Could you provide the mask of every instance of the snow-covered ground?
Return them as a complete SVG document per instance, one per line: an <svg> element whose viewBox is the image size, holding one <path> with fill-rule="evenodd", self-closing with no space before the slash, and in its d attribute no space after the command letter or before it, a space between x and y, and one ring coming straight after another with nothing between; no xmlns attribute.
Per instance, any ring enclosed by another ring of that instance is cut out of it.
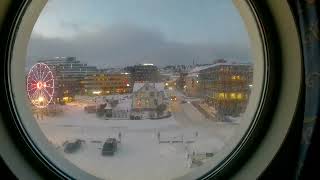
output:
<svg viewBox="0 0 320 180"><path fill-rule="evenodd" d="M38 120L39 125L49 140L59 148L64 157L82 169L98 177L106 179L172 179L184 175L192 170L187 164L186 153L200 153L207 152L216 153L223 147L225 143L232 135L237 125L228 123L218 123L207 120L202 117L191 104L186 104L180 107L184 110L173 114L170 118L158 120L104 120L97 118L95 114L88 114L83 111L83 107L93 100L81 98L81 100L64 106L64 113L58 116L52 117L47 117L43 120ZM122 133L121 142L118 147L118 151L112 156L101 156L101 149L104 141L109 137L113 137L118 138L118 132ZM78 138L86 141L80 151L70 154L64 153L62 145L65 141L77 139ZM158 134L160 134L160 141L177 141L183 139L184 142L189 141L195 141L192 143L159 143L158 138Z"/></svg>

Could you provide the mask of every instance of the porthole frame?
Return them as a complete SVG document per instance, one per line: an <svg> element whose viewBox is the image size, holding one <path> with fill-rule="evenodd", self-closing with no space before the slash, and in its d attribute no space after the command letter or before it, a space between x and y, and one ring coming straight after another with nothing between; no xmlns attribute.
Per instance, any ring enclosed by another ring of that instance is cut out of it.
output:
<svg viewBox="0 0 320 180"><path fill-rule="evenodd" d="M300 101L300 95L302 84L302 73L301 48L300 48L298 32L288 5L286 1L269 0L264 2L251 1L247 0L246 3L253 5L248 7L253 8L259 12L265 11L265 13L258 15L260 20L266 18L265 22L271 23L273 28L267 29L265 33L269 48L267 54L271 57L281 57L278 63L274 59L270 61L269 82L269 90L265 96L277 97L278 103L269 102L264 109L269 108L260 115L265 120L259 120L258 126L255 130L263 130L266 132L260 132L258 136L251 136L246 143L240 154L237 155L231 164L226 164L225 168L215 172L214 174L206 174L206 178L215 174L215 178L224 178L231 176L237 179L250 179L259 176L272 160L285 138L295 114L298 105ZM30 137L25 137L26 133L19 123L16 119L17 115L13 106L13 95L10 91L11 84L6 78L9 68L6 63L3 67L4 82L5 88L1 90L3 104L1 115L0 128L1 132L0 136L2 139L7 138L3 143L8 147L2 148L0 154L8 165L18 177L42 177L46 176L63 178L86 177L92 177L85 173L76 175L72 177L62 172L60 168L47 161L45 156L34 147ZM30 1L24 1L16 2L8 0L1 1L3 7L10 7L6 19L6 23L1 29L1 37L5 37L1 40L1 55L3 59L9 61L15 39L15 34L19 29L20 18ZM285 10L289 13L282 18L280 13ZM276 46L269 40L278 40ZM266 119L272 116L272 122L268 123ZM281 75L281 83L276 80L280 79L275 75ZM32 3L40 3L40 0L33 0ZM287 32L285 28L292 30ZM290 82L290 76L294 78ZM22 167L28 169L22 171ZM247 173L249 168L251 174ZM290 111L286 113L288 107ZM267 147L272 144L272 148ZM235 169L241 169L235 172ZM277 133L277 137L273 136ZM293 52L288 51L293 49ZM293 64L289 65L290 61Z"/></svg>

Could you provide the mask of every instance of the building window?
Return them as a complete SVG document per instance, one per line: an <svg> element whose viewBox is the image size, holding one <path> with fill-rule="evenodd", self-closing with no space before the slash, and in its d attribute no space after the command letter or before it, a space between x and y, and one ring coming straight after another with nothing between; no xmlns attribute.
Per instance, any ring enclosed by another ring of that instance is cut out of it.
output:
<svg viewBox="0 0 320 180"><path fill-rule="evenodd" d="M231 93L230 96L231 99L236 99L236 97L235 93ZM239 94L238 93L238 95L239 95Z"/></svg>

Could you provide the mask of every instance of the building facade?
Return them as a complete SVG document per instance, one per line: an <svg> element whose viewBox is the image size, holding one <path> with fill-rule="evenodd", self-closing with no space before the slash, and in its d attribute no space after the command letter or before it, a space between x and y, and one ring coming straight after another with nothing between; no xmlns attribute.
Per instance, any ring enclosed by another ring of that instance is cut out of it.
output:
<svg viewBox="0 0 320 180"><path fill-rule="evenodd" d="M150 110L154 110L160 105L164 103L165 94L164 93L164 84L162 83L135 83L134 86L133 90L132 103L132 110L135 111Z"/></svg>
<svg viewBox="0 0 320 180"><path fill-rule="evenodd" d="M81 87L80 85L80 81L86 76L96 74L98 70L95 66L89 66L86 64L79 61L74 57L56 57L56 58L40 60L37 62L47 64L51 69L53 72L55 79L55 100L60 102L63 98L66 99L66 97L71 98L76 94L80 93Z"/></svg>
<svg viewBox="0 0 320 180"><path fill-rule="evenodd" d="M160 80L160 76L159 69L155 66L152 64L138 64L140 65L130 66L125 68L125 70L129 72L131 75L133 82L159 82Z"/></svg>
<svg viewBox="0 0 320 180"><path fill-rule="evenodd" d="M236 63L226 63L220 63L214 64L207 68L200 70L198 76L199 80L199 91L203 96L208 104L214 106L217 111L222 115L230 115L237 116L245 111L248 103L252 85L253 81L253 69L252 64Z"/></svg>
<svg viewBox="0 0 320 180"><path fill-rule="evenodd" d="M97 73L97 74L86 76L82 79L80 83L82 88L81 92L84 94L91 95L103 95L118 94L131 93L132 91L132 84L130 76L130 74L126 73Z"/></svg>
<svg viewBox="0 0 320 180"><path fill-rule="evenodd" d="M179 89L181 91L185 91L186 87L187 87L186 84L186 76L189 74L185 72L181 72L180 74L179 72L179 76L176 82L177 86L176 85L177 89Z"/></svg>
<svg viewBox="0 0 320 180"><path fill-rule="evenodd" d="M180 78L185 78L180 80L181 82L182 80L185 84L183 88L184 88L184 92L187 96L196 97L201 97L203 96L201 86L200 84L201 82L199 75L201 70L209 68L214 65L202 65L204 66L199 66L195 67L188 72L187 74Z"/></svg>

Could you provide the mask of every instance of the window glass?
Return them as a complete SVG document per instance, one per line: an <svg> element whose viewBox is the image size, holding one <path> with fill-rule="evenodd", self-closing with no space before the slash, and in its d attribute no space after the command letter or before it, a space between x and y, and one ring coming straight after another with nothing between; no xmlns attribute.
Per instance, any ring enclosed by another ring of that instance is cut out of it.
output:
<svg viewBox="0 0 320 180"><path fill-rule="evenodd" d="M166 0L158 1L136 0L98 0L94 1L76 0L49 0L34 27L29 43L25 71L28 98L27 105L31 107L34 118L50 143L59 151L63 157L83 170L97 177L108 179L169 179L180 178L197 170L209 162L228 145L243 120L248 105L253 84L253 73L254 61L251 56L248 35L241 18L232 0L217 1L207 0L198 1L192 0L178 1Z"/></svg>

